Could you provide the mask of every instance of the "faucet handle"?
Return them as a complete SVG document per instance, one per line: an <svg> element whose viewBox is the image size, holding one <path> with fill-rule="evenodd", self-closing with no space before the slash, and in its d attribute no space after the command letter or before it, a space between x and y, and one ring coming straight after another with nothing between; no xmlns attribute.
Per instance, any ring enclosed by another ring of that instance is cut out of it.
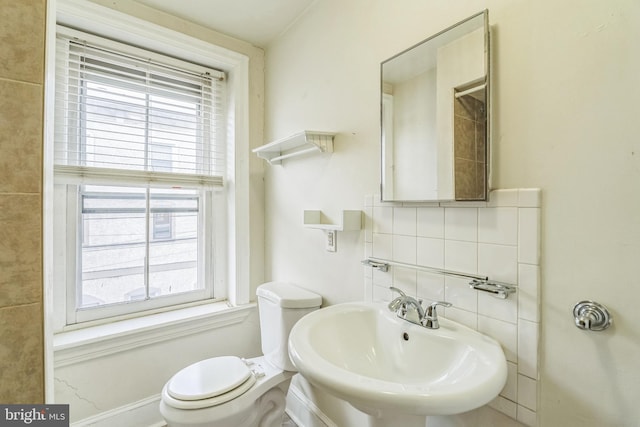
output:
<svg viewBox="0 0 640 427"><path fill-rule="evenodd" d="M430 329L439 329L439 323L436 308L437 306L450 307L453 305L449 302L443 301L437 301L432 303L427 307L423 321L422 325Z"/></svg>
<svg viewBox="0 0 640 427"><path fill-rule="evenodd" d="M391 301L388 305L388 309L393 312L398 312L398 311L401 307L405 301L406 297L406 295L403 291L399 289L394 287L390 287L391 290L396 292L400 294L401 295L397 297Z"/></svg>
<svg viewBox="0 0 640 427"><path fill-rule="evenodd" d="M432 316L437 318L437 314L436 307L439 306L447 307L451 307L452 305L451 303L444 301L435 301L428 306L426 310L426 315L428 316Z"/></svg>
<svg viewBox="0 0 640 427"><path fill-rule="evenodd" d="M452 306L452 304L448 302L444 301L437 301L430 304L430 308L433 310L435 310L437 306L450 307Z"/></svg>

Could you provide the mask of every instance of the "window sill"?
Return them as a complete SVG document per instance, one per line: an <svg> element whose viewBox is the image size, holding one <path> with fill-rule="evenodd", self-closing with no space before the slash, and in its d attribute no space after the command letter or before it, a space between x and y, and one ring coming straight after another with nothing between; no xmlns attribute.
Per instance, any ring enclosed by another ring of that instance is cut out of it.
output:
<svg viewBox="0 0 640 427"><path fill-rule="evenodd" d="M242 322L255 310L256 304L252 303L237 307L229 307L226 302L218 302L209 304L161 313L138 318L125 320L56 334L53 343L55 368L71 365L144 346Z"/></svg>

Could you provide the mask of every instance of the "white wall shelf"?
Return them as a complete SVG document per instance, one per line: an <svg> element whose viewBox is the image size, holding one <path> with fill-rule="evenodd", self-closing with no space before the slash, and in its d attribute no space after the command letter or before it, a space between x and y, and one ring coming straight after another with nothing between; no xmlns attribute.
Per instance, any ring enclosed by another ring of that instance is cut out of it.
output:
<svg viewBox="0 0 640 427"><path fill-rule="evenodd" d="M322 223L321 219L323 213L319 210L304 210L304 223L305 227L330 231L356 231L362 228L362 210L348 210L342 211L341 224L330 224Z"/></svg>
<svg viewBox="0 0 640 427"><path fill-rule="evenodd" d="M310 153L333 152L333 141L335 134L327 132L307 131L304 131L285 138L280 139L254 149L253 150L259 157L265 159L272 165L277 164L281 164L282 160Z"/></svg>

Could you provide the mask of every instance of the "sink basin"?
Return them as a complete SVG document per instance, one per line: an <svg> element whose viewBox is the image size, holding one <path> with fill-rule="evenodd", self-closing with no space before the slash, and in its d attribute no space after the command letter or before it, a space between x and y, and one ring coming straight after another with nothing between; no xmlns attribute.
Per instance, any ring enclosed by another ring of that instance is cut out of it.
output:
<svg viewBox="0 0 640 427"><path fill-rule="evenodd" d="M425 416L454 414L472 410L493 400L506 384L507 366L503 350L495 340L460 324L441 317L439 329L428 329L399 318L383 304L362 302L333 305L308 314L294 326L289 339L289 354L299 372L313 385L348 402L356 408L379 420L394 420L393 424L382 422L374 425L400 425L398 417L404 415L411 419L401 425L425 425Z"/></svg>

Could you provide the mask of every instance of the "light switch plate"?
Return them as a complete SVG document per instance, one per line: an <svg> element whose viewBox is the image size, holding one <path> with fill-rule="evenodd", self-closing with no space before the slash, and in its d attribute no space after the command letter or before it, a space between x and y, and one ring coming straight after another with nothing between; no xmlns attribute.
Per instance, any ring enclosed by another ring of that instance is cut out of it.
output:
<svg viewBox="0 0 640 427"><path fill-rule="evenodd" d="M333 230L330 230L326 231L326 248L325 246L326 251L332 252L336 252L337 250L337 231Z"/></svg>

